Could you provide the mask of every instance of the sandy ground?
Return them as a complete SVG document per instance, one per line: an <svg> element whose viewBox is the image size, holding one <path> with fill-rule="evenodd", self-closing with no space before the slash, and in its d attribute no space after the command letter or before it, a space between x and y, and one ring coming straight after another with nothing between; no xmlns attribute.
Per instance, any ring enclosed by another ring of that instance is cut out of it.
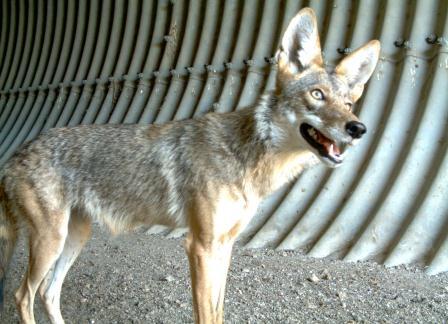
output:
<svg viewBox="0 0 448 324"><path fill-rule="evenodd" d="M416 266L387 269L374 263L347 263L339 261L313 259L294 251L251 250L235 247L225 301L226 323L446 323L448 318L448 274L428 277ZM112 238L96 227L93 237L67 276L62 293L62 312L67 323L189 323L193 322L187 259L184 253L181 240L140 233ZM6 287L6 302L5 309L0 318L0 323L18 323L18 317L13 301L13 294L23 274L26 255L22 241L17 249ZM37 323L48 323L41 304L38 300L35 309Z"/></svg>

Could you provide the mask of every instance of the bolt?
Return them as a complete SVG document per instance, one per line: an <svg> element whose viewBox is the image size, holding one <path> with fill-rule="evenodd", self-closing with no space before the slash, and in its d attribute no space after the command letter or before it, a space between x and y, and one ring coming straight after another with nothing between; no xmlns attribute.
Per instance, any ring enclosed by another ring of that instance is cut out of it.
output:
<svg viewBox="0 0 448 324"><path fill-rule="evenodd" d="M433 34L430 34L429 36L425 38L426 42L429 44L436 44L438 38L437 35Z"/></svg>
<svg viewBox="0 0 448 324"><path fill-rule="evenodd" d="M444 46L442 45L448 44L448 39L447 41L444 37L440 37L435 34L432 34L425 38L425 39L428 44L435 45L435 44Z"/></svg>
<svg viewBox="0 0 448 324"><path fill-rule="evenodd" d="M264 59L267 63L271 64L275 64L276 62L276 61L275 57L265 57Z"/></svg>
<svg viewBox="0 0 448 324"><path fill-rule="evenodd" d="M410 43L409 41L404 39L405 38L400 38L394 42L394 45L399 48L410 49Z"/></svg>
<svg viewBox="0 0 448 324"><path fill-rule="evenodd" d="M345 48L338 48L337 51L339 54L345 55L349 54L353 51L352 49L348 47L343 47Z"/></svg>
<svg viewBox="0 0 448 324"><path fill-rule="evenodd" d="M252 59L247 59L249 60L245 60L245 64L249 66L253 66L255 65L255 61Z"/></svg>

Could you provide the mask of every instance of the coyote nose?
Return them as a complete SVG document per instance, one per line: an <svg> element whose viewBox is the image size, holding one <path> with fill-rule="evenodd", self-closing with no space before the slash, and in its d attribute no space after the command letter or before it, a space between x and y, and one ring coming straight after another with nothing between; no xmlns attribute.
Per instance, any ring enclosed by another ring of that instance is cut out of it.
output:
<svg viewBox="0 0 448 324"><path fill-rule="evenodd" d="M349 135L354 138L361 138L363 134L365 134L367 130L365 125L363 123L356 121L351 121L346 124L346 130Z"/></svg>

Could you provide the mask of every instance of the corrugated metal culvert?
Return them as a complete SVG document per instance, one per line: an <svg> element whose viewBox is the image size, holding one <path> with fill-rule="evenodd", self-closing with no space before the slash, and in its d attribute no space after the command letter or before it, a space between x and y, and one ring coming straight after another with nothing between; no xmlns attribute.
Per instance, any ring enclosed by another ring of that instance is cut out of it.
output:
<svg viewBox="0 0 448 324"><path fill-rule="evenodd" d="M0 165L4 163L21 143L52 127L94 123L158 123L197 116L210 111L229 111L253 104L261 92L272 87L275 74L272 58L282 32L289 21L302 6L310 6L317 12L326 62L332 64L352 49L374 38L382 41L381 60L362 100L357 106L360 117L368 126L368 135L356 149L352 150L343 167L334 171L319 167L307 171L294 183L280 190L262 204L257 215L241 238L248 247L273 247L281 249L305 249L311 256L325 257L330 255L352 261L356 260L375 259L388 265L416 262L426 263L431 274L448 270L448 150L447 134L448 110L448 2L432 0L288 1L233 0L113 1L6 0L1 2L0 57Z"/></svg>

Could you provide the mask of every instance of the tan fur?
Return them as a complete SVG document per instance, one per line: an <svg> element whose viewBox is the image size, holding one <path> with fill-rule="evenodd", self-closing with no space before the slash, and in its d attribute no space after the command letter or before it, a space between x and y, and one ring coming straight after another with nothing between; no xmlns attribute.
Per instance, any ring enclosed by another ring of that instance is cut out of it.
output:
<svg viewBox="0 0 448 324"><path fill-rule="evenodd" d="M46 227L44 231L43 228L38 229L37 227L30 231L30 237L29 241L30 247L30 260L32 260L28 272L15 296L18 309L24 323L34 323L34 316L33 307L35 294L51 267L61 254L64 244L65 236L60 234L64 230L65 224L61 227L53 227L53 229ZM48 218L55 220L60 218L64 219L64 214L48 213Z"/></svg>
<svg viewBox="0 0 448 324"><path fill-rule="evenodd" d="M201 196L193 203L190 212L190 232L187 237L185 247L189 258L193 292L193 299L195 311L195 319L197 323L222 323L225 286L228 268L230 264L230 257L233 245L239 232L250 219L256 206L252 205L253 201L246 200L241 193L233 188L222 188L217 191L211 190L208 197Z"/></svg>

